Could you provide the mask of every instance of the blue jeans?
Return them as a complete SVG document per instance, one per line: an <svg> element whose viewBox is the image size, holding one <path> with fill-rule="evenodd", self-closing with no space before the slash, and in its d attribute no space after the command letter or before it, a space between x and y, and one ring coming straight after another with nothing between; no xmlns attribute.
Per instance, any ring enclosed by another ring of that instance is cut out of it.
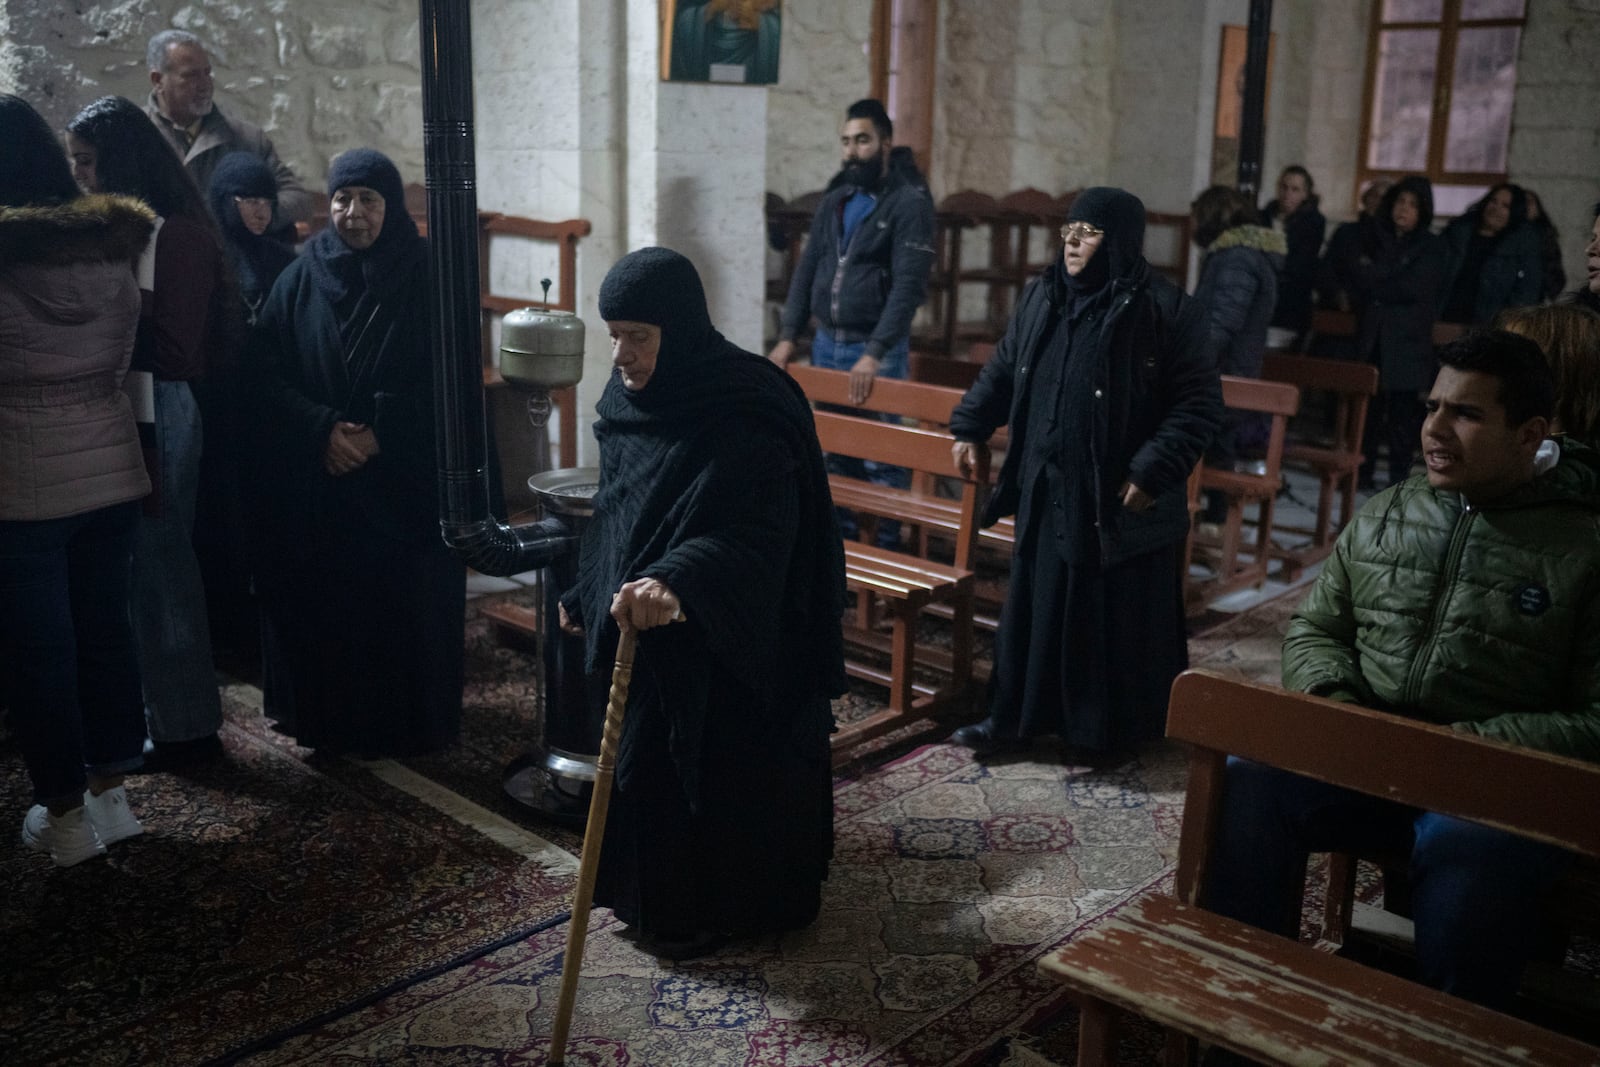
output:
<svg viewBox="0 0 1600 1067"><path fill-rule="evenodd" d="M83 793L88 773L107 778L141 766L144 731L139 671L129 616L131 558L139 504L132 501L70 517L39 521L0 522L0 658L7 664L10 719L39 803L58 801Z"/></svg>
<svg viewBox="0 0 1600 1067"><path fill-rule="evenodd" d="M160 466L160 516L143 515L135 542L133 619L143 677L146 715L150 737L159 742L178 742L215 734L221 723L221 709L213 662L204 588L192 541L202 442L199 408L187 381L156 381L155 386L156 435Z"/></svg>
<svg viewBox="0 0 1600 1067"><path fill-rule="evenodd" d="M850 457L829 455L826 460L829 472L891 488L906 488L909 484L909 471L901 467ZM819 328L813 338L811 354L812 366L848 372L865 352L867 342L837 343L828 332ZM904 380L908 374L909 338L883 352L877 377ZM879 547L892 548L899 547L900 523L890 518L878 521L876 540ZM856 539L858 529L854 514L846 509L837 509L841 530L845 539ZM887 422L899 422L896 416L880 413L874 414L851 408L829 408L860 417L874 417Z"/></svg>
<svg viewBox="0 0 1600 1067"><path fill-rule="evenodd" d="M1298 934L1306 859L1309 852L1377 850L1409 854L1419 979L1437 989L1501 1010L1511 1001L1532 948L1543 897L1572 861L1571 853L1482 825L1381 800L1251 762L1230 758L1218 835L1206 889L1207 906L1224 915L1289 936Z"/></svg>

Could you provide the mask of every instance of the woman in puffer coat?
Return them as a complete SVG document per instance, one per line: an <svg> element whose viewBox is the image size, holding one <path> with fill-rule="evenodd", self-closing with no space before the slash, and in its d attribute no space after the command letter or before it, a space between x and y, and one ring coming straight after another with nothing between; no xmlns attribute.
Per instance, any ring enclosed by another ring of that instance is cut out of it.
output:
<svg viewBox="0 0 1600 1067"><path fill-rule="evenodd" d="M106 845L143 832L128 806L122 776L141 765L144 726L139 673L129 617L129 587L140 500L149 492L132 406L121 388L129 363L141 304L133 267L150 238L154 217L142 203L118 196L79 196L63 153L47 123L25 101L6 94L0 101L0 287L0 648L9 651L11 720L37 799L22 823L23 843L66 867L104 853Z"/></svg>
<svg viewBox="0 0 1600 1067"><path fill-rule="evenodd" d="M1216 352L1220 374L1251 378L1260 376L1268 329L1278 297L1277 276L1289 247L1282 233L1259 224L1256 209L1244 195L1231 187L1219 185L1206 189L1191 205L1194 240L1205 252L1194 300L1205 310L1210 348ZM1257 457L1264 453L1269 425L1263 417L1250 413L1226 412L1221 430L1207 452L1207 462L1227 467L1239 460ZM1220 493L1208 492L1204 520L1219 523L1226 517L1226 498Z"/></svg>

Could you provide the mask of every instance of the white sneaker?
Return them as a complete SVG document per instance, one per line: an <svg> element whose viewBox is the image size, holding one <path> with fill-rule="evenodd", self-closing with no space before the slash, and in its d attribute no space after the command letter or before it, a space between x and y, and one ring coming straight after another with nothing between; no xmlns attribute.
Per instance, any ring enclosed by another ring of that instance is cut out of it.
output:
<svg viewBox="0 0 1600 1067"><path fill-rule="evenodd" d="M44 805L33 805L25 817L21 834L24 845L34 851L48 852L57 866L69 867L105 853L105 848L92 823L86 817L86 808L80 807L59 816L51 815Z"/></svg>
<svg viewBox="0 0 1600 1067"><path fill-rule="evenodd" d="M141 823L132 813L127 802L125 787L120 785L107 790L97 797L87 790L84 794L84 808L102 844L108 846L143 833L144 829Z"/></svg>

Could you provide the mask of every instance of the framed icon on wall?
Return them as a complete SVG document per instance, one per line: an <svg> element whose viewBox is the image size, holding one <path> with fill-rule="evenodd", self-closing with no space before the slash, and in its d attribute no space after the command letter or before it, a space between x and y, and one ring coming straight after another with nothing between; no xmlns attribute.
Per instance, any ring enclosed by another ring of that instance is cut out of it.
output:
<svg viewBox="0 0 1600 1067"><path fill-rule="evenodd" d="M758 85L771 85L778 81L781 32L781 0L661 0L661 78L666 81Z"/></svg>

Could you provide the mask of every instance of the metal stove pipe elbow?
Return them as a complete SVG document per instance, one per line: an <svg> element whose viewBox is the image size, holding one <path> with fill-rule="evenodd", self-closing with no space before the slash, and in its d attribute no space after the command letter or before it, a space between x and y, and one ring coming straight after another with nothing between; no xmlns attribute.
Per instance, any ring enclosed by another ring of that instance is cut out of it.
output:
<svg viewBox="0 0 1600 1067"><path fill-rule="evenodd" d="M510 526L490 516L478 521L464 524L441 523L441 528L445 542L458 552L469 567L483 574L494 576L507 576L545 567L578 550L580 536L574 528L555 515L534 523Z"/></svg>

